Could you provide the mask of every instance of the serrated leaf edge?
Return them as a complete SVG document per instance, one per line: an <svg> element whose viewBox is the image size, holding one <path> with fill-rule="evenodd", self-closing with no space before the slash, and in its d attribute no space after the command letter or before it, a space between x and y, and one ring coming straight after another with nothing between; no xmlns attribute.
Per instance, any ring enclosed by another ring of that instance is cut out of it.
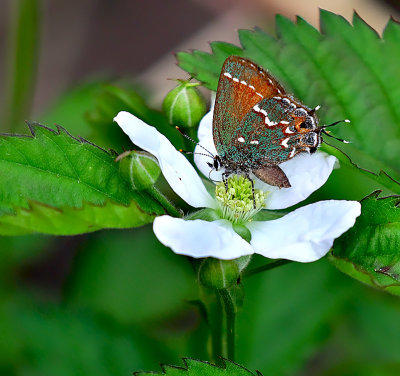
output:
<svg viewBox="0 0 400 376"><path fill-rule="evenodd" d="M56 125L56 129L54 129L34 121L25 121L31 134L4 133L0 133L0 137L13 137L35 139L37 132L37 128L45 130L57 136L65 135L81 144L87 144L103 152L107 155L113 157L117 157L118 153L112 149L107 150L82 137L75 137L60 125ZM32 206L39 206L44 207L58 211L61 213L68 208L68 210L74 209L78 211L83 210L85 206L97 207L98 208L104 207L109 203L123 207L129 207L134 202L136 207L143 213L150 215L156 215L159 213L149 213L143 210L137 202L133 200L127 205L122 204L113 200L105 200L103 204L98 205L84 200L81 207L74 207L64 206L60 208L33 200L27 198L28 208L19 206L13 206L14 213L6 214L9 215L16 215L14 211L22 210L26 212L30 212L33 211ZM161 206L161 205L157 202Z"/></svg>
<svg viewBox="0 0 400 376"><path fill-rule="evenodd" d="M399 282L383 286L376 282L370 272L369 272L364 268L355 263L346 257L338 257L334 255L334 245L329 253L329 257L334 259L343 260L347 262L357 271L361 273L367 277L371 283L371 285L375 287L380 290L385 290L390 287L399 287L400 283ZM400 195L392 195L380 197L382 190L375 190L360 200L361 203L369 199L382 200L390 198L397 198L398 200L394 206L400 210ZM391 276L386 274L379 271L375 268L373 272L384 274L388 276L393 279Z"/></svg>
<svg viewBox="0 0 400 376"><path fill-rule="evenodd" d="M52 133L54 135L58 136L65 135L70 138L82 144L87 144L96 148L100 150L110 156L115 157L119 155L115 150L111 149L107 150L95 144L80 136L76 137L71 134L61 125L55 124L56 129L51 128L34 121L25 121L28 127L31 134L4 133L0 133L0 137L6 137L27 138L34 139L37 133L36 128L40 128Z"/></svg>
<svg viewBox="0 0 400 376"><path fill-rule="evenodd" d="M351 165L355 168L366 174L367 176L372 175L374 178L379 179L383 175L394 183L398 185L400 190L400 182L393 178L387 173L383 170L382 169L377 173L371 171L362 167L361 167L354 162L352 160L345 152L333 145L325 142L325 145L329 145L328 146L333 148L336 150L346 158L350 164ZM386 185L384 184L378 180L378 182L384 186ZM385 187L387 188L391 190L389 187ZM367 196L362 199L364 199L369 196Z"/></svg>
<svg viewBox="0 0 400 376"><path fill-rule="evenodd" d="M370 198L375 198L378 202L378 200L382 200L390 198L397 198L399 201L395 203L395 207L397 208L400 203L400 195L394 194L396 195L391 195L380 197L380 195L382 192L382 190L376 190L371 193L363 198L360 202L362 202Z"/></svg>
<svg viewBox="0 0 400 376"><path fill-rule="evenodd" d="M227 362L231 363L236 366L245 371L249 372L249 374L263 376L258 370L255 374L245 367L233 361L224 358L220 358L223 364L220 366L212 363L208 361L201 360L189 357L185 357L181 359L184 365L185 366L179 366L164 364L160 364L161 370L162 370L162 374L166 374L166 367L167 367L184 371L189 371L189 366L188 362L192 361L201 363L210 366L214 368L225 370L227 369ZM133 373L134 376L138 376L147 374L152 375L161 373L154 371L137 371Z"/></svg>
<svg viewBox="0 0 400 376"><path fill-rule="evenodd" d="M28 208L16 206L12 207L13 212L8 213L0 216L0 227L2 222L2 218L6 219L8 217L17 217L21 212L24 213L29 214L41 208L48 209L61 215L68 211L77 213L82 212L88 207L101 209L109 205L113 207L128 208L133 204L140 213L149 217L155 217L161 214L153 211L149 212L145 211L134 199L127 205L121 204L111 200L107 200L102 204L97 204L86 201L82 201L82 207L72 207L68 206L56 207L34 200L28 199ZM27 229L23 226L19 226L13 223L12 225L18 228L26 230L30 233L34 233L38 230ZM93 226L94 224L85 220L85 218L79 218L83 222ZM104 229L93 227L92 231L86 231L85 233ZM103 228L130 228L135 226L127 227L114 227L105 227ZM158 202L154 202L159 205L160 209L165 210ZM55 233L49 232L50 235ZM59 232L60 236L63 233Z"/></svg>

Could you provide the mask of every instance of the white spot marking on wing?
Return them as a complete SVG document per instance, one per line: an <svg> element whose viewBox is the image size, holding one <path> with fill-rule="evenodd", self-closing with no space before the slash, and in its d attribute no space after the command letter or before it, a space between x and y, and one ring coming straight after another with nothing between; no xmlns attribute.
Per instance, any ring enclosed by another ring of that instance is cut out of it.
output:
<svg viewBox="0 0 400 376"><path fill-rule="evenodd" d="M288 148L289 146L288 147L288 142L290 138L289 136L288 138L286 138L280 143L283 147Z"/></svg>

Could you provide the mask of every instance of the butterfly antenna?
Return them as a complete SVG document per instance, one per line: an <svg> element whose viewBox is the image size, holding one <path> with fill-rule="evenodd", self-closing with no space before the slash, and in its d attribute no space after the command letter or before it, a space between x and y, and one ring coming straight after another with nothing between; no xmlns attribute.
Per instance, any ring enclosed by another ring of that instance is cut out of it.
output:
<svg viewBox="0 0 400 376"><path fill-rule="evenodd" d="M348 123L350 123L350 120L348 119L342 119L344 120L340 120L328 125L322 127L324 128L324 129L328 127L331 127L343 122Z"/></svg>
<svg viewBox="0 0 400 376"><path fill-rule="evenodd" d="M186 134L177 126L175 128L187 139L194 143L196 145L197 145L207 152L213 159L214 157L214 156L210 151L200 144L194 140ZM197 153L195 154L199 154L201 153Z"/></svg>
<svg viewBox="0 0 400 376"><path fill-rule="evenodd" d="M199 153L190 151L182 150L184 149L179 149L180 152L184 154L199 155L205 156L213 159L214 157L210 155L203 153Z"/></svg>
<svg viewBox="0 0 400 376"><path fill-rule="evenodd" d="M179 151L185 154L200 155L202 155L213 159L215 158L210 156L210 155L202 153L197 153L189 151L186 151L182 149L179 149ZM209 177L208 175L209 180L216 183L220 181L213 180L210 175L215 169L216 168L212 168L209 172ZM211 163L210 166L211 168Z"/></svg>
<svg viewBox="0 0 400 376"><path fill-rule="evenodd" d="M313 114L321 108L321 107L322 106L318 105L310 111L309 112L310 115L315 115Z"/></svg>
<svg viewBox="0 0 400 376"><path fill-rule="evenodd" d="M321 132L322 133L323 133L327 136L335 139L346 144L349 144L350 142L346 140L338 138L334 136L333 136L323 129Z"/></svg>

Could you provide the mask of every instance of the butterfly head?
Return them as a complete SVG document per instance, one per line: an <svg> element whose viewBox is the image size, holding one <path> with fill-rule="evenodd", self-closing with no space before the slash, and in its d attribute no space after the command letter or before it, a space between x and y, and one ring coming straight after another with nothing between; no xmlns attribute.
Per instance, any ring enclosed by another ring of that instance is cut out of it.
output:
<svg viewBox="0 0 400 376"><path fill-rule="evenodd" d="M299 145L301 149L305 150L309 150L310 154L316 152L316 151L323 141L322 134L336 139L342 142L347 143L349 142L344 140L333 136L329 134L326 128L334 126L342 122L350 123L348 119L341 120L328 125L320 126L318 119L314 113L321 107L319 105L315 108L310 110L303 107L299 107L294 110L293 114L294 124L294 128L299 136Z"/></svg>
<svg viewBox="0 0 400 376"><path fill-rule="evenodd" d="M319 122L317 116L316 118L315 112L319 107L311 110L302 105L297 104L297 106L294 110L291 115L293 122L291 126L287 130L288 134L292 132L295 137L298 138L297 145L298 150L308 150L312 153L315 152L320 145L322 141L321 133L324 128L319 126Z"/></svg>
<svg viewBox="0 0 400 376"><path fill-rule="evenodd" d="M215 155L213 158L213 162L207 162L207 164L210 168L216 170L214 171L218 171L223 165L222 160L219 155Z"/></svg>

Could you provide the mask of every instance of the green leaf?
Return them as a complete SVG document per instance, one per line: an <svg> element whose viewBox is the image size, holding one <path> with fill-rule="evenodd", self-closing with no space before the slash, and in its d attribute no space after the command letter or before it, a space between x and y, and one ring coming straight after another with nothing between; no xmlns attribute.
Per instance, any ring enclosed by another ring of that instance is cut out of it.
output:
<svg viewBox="0 0 400 376"><path fill-rule="evenodd" d="M5 102L5 108L3 122L0 126L0 129L4 130L11 129L22 124L23 121L29 116L30 112L36 78L39 52L40 27L41 19L41 0L17 0L10 3L10 20L11 27L7 52L8 68L5 75L6 81L6 90L4 94Z"/></svg>
<svg viewBox="0 0 400 376"><path fill-rule="evenodd" d="M353 167L353 172L355 171L359 174L363 175L374 181L381 187L385 189L390 193L400 194L400 183L392 178L386 173L382 170L379 171L379 173L374 173L361 167L357 165L351 160L349 156L342 151L330 145L323 144L321 149L334 156L339 160L341 167L346 166Z"/></svg>
<svg viewBox="0 0 400 376"><path fill-rule="evenodd" d="M208 362L189 358L183 358L184 366L182 367L166 365L162 365L162 372L157 373L153 372L135 372L134 375L138 376L142 376L150 374L154 375L177 376L181 375L182 376L249 376L262 375L259 373L254 373L243 367L229 360L223 360L223 366L217 366Z"/></svg>
<svg viewBox="0 0 400 376"><path fill-rule="evenodd" d="M351 144L339 146L348 154L355 163L373 171L383 170L395 179L400 181L400 169L398 161L400 146L400 128L397 123L400 116L400 77L398 73L400 62L400 25L393 20L389 20L382 38L355 13L352 26L341 16L321 10L321 33L298 16L296 24L281 16L276 16L277 36L271 36L258 29L254 30L239 30L241 48L229 45L225 48L215 48L215 42L210 44L214 53L195 51L190 53L182 52L177 54L179 66L201 81L210 89L216 89L220 71L224 59L231 54L245 56L266 68L283 83L287 90L309 106L323 105L318 113L322 123L328 124L340 119L350 119L352 124L337 126L333 132L336 136L350 140Z"/></svg>
<svg viewBox="0 0 400 376"><path fill-rule="evenodd" d="M56 208L32 201L29 201L29 209L21 208L16 208L12 214L0 216L0 235L16 236L34 232L56 235L71 235L94 232L106 228L126 228L137 227L150 222L154 219L154 215L148 213L139 207L137 203L133 201L126 206L107 201L103 204L97 205L85 203L79 208L67 207L67 206Z"/></svg>
<svg viewBox="0 0 400 376"><path fill-rule="evenodd" d="M217 42L212 42L211 47L213 54L206 53L201 51L194 50L191 54L183 52L177 52L177 57L180 67L186 71L192 74L192 76L202 82L207 87L212 90L216 91L218 83L219 76L223 63L227 56L233 55L237 55L239 56L243 54L242 49L229 43Z"/></svg>
<svg viewBox="0 0 400 376"><path fill-rule="evenodd" d="M361 201L362 207L362 214L357 220L355 226L335 241L330 259L340 270L361 281L383 290L400 295L400 255L399 251L400 245L400 196L379 197L380 191L376 191Z"/></svg>
<svg viewBox="0 0 400 376"><path fill-rule="evenodd" d="M83 139L74 138L59 126L56 131L39 125L29 125L32 136L18 136L6 135L0 138L0 168L2 172L0 182L0 225L0 234L16 234L37 231L53 234L75 234L107 227L131 227L151 222L155 215L163 213L162 207L145 191L134 191L119 173L118 165L114 161L115 155L100 148Z"/></svg>

